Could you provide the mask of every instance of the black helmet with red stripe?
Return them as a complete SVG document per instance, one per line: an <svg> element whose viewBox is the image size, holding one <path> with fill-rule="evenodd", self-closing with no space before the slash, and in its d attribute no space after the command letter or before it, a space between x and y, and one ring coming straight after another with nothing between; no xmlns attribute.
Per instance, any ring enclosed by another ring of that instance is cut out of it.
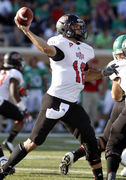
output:
<svg viewBox="0 0 126 180"><path fill-rule="evenodd" d="M86 24L85 24L84 20L77 16L73 14L65 14L67 15L62 15L64 16L60 17L56 24L56 27L58 34L62 34L62 35L70 38L74 38L80 41L81 41L87 38ZM75 30L71 28L71 25L78 25L76 24L80 25L80 30L81 30L80 34L77 34Z"/></svg>
<svg viewBox="0 0 126 180"><path fill-rule="evenodd" d="M3 65L4 68L8 68L11 69L12 68L20 70L18 71L23 71L24 65L24 60L21 55L20 53L16 52L13 51L13 52L6 53L4 56L4 60Z"/></svg>

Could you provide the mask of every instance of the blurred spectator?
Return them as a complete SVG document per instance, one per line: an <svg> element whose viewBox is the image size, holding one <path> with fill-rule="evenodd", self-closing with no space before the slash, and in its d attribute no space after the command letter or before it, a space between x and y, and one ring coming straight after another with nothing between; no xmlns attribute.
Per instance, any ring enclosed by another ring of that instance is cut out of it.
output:
<svg viewBox="0 0 126 180"><path fill-rule="evenodd" d="M74 13L75 3L74 1L70 0L64 0L62 6L63 6L64 14L69 14L67 13L71 14Z"/></svg>
<svg viewBox="0 0 126 180"><path fill-rule="evenodd" d="M112 32L115 39L120 33L125 33L126 31L126 22L124 18L124 14L122 13L120 13L116 19L112 22Z"/></svg>
<svg viewBox="0 0 126 180"><path fill-rule="evenodd" d="M95 44L96 48L105 49L112 49L112 36L110 30L107 28L103 29L103 31L101 33L97 34L95 40Z"/></svg>
<svg viewBox="0 0 126 180"><path fill-rule="evenodd" d="M94 127L94 125L95 125L98 113L97 104L98 106L99 92L99 87L101 83L101 79L93 81L90 82L87 82L85 83L84 92L82 95L82 105L86 111L88 113L91 120L92 127ZM90 63L90 67L88 68L96 70L98 65L98 61L97 59L93 59Z"/></svg>
<svg viewBox="0 0 126 180"><path fill-rule="evenodd" d="M44 2L44 3L37 7L35 11L35 17L42 19L42 20L47 18L49 15L49 3L48 2Z"/></svg>
<svg viewBox="0 0 126 180"><path fill-rule="evenodd" d="M98 122L98 126L95 130L96 133L102 133L107 122L109 118L110 113L115 102L112 98L111 94L112 82L109 78L104 78L102 82L102 84L103 90L101 90L105 92L105 93L103 101L102 109L100 118Z"/></svg>
<svg viewBox="0 0 126 180"><path fill-rule="evenodd" d="M4 24L5 25L13 25L14 24L13 20L12 5L10 1L8 0L0 0L0 23Z"/></svg>
<svg viewBox="0 0 126 180"><path fill-rule="evenodd" d="M17 14L16 13L21 6L20 5L20 0L13 0L15 1L11 1L12 5L12 10L13 14Z"/></svg>
<svg viewBox="0 0 126 180"><path fill-rule="evenodd" d="M115 17L113 10L110 5L108 1L109 0L100 0L96 5L95 9L96 13L96 23L98 28L101 29L106 28L104 27L111 28L112 21L116 18Z"/></svg>
<svg viewBox="0 0 126 180"><path fill-rule="evenodd" d="M121 0L117 5L117 14L119 15L120 14L124 14L125 21L126 19L126 0Z"/></svg>
<svg viewBox="0 0 126 180"><path fill-rule="evenodd" d="M24 41L24 34L20 31L18 30L17 26L14 25L13 27L13 31L8 32L7 35L9 43L9 46L16 46L14 47L19 46L25 46Z"/></svg>
<svg viewBox="0 0 126 180"><path fill-rule="evenodd" d="M62 6L63 5L59 2L54 3L54 7L53 5L51 12L52 18L55 24L57 21L64 13Z"/></svg>
<svg viewBox="0 0 126 180"><path fill-rule="evenodd" d="M90 5L93 9L99 1L100 0L90 0Z"/></svg>
<svg viewBox="0 0 126 180"><path fill-rule="evenodd" d="M80 15L78 16L83 16L89 13L90 11L87 1L88 0L76 0L75 7L75 14Z"/></svg>
<svg viewBox="0 0 126 180"><path fill-rule="evenodd" d="M44 32L43 37L44 35L44 39L48 40L49 38L56 35L57 33L56 29L55 24L52 24L48 26L47 27Z"/></svg>
<svg viewBox="0 0 126 180"><path fill-rule="evenodd" d="M88 34L88 38L85 40L87 44L90 44L88 45L94 46L95 39L95 35L93 31L93 28L92 24L89 24L87 28Z"/></svg>
<svg viewBox="0 0 126 180"><path fill-rule="evenodd" d="M37 0L38 4L40 5L50 0Z"/></svg>
<svg viewBox="0 0 126 180"><path fill-rule="evenodd" d="M4 55L0 54L0 69L2 67L3 63L3 56Z"/></svg>
<svg viewBox="0 0 126 180"><path fill-rule="evenodd" d="M26 85L26 86L29 90L28 94L28 98L26 104L28 111L31 112L34 117L36 117L37 114L40 110L41 103L42 97L44 93L47 89L47 79L46 81L45 76L48 72L48 70L44 65L44 68L43 69L39 67L38 66L38 61L37 57L32 57L29 62L29 65L26 66L24 70L24 78Z"/></svg>
<svg viewBox="0 0 126 180"><path fill-rule="evenodd" d="M6 32L5 34L3 29L4 27L1 23L0 25L0 47L4 47L9 45L9 41L8 40L7 35Z"/></svg>

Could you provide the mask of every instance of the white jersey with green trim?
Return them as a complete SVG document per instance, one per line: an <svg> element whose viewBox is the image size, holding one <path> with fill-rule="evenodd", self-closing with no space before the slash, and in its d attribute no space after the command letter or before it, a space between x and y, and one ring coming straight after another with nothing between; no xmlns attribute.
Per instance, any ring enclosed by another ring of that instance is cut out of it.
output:
<svg viewBox="0 0 126 180"><path fill-rule="evenodd" d="M65 38L61 35L59 35L49 39L48 42L49 45L53 45L57 47L64 53L64 57L63 59L59 61L54 61L51 57L50 59L50 63L52 71L52 80L51 85L47 93L58 98L66 100L70 102L75 102L79 99L78 98L80 92L84 87L85 78L84 69L88 61L94 58L94 51L92 47L84 43L80 42L77 44Z"/></svg>
<svg viewBox="0 0 126 180"><path fill-rule="evenodd" d="M117 77L120 77L121 81L120 80L120 85L124 92L126 93L126 59L121 59L123 60L115 60L111 61L108 65L109 66L113 64L116 64L118 67L116 69L118 73L117 74L113 73L110 77L111 80L113 80Z"/></svg>
<svg viewBox="0 0 126 180"><path fill-rule="evenodd" d="M15 79L19 81L19 85L22 85L24 83L22 74L21 73L21 72L15 69L11 69L9 70L8 70L4 71L6 70L1 70L0 73L0 97L2 97L2 99L8 100L10 95L9 87L10 85L10 79L14 78Z"/></svg>

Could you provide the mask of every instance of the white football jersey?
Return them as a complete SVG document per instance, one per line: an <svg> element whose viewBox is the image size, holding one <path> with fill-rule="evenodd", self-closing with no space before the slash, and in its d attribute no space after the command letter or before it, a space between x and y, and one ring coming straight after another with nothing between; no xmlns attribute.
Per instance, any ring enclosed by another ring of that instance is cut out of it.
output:
<svg viewBox="0 0 126 180"><path fill-rule="evenodd" d="M109 63L108 66L114 64L115 64L120 67L116 68L116 69L118 72L117 76L114 72L110 77L110 79L113 80L117 77L120 77L121 80L120 85L124 92L126 93L126 59L124 59L117 61L118 60L114 60Z"/></svg>
<svg viewBox="0 0 126 180"><path fill-rule="evenodd" d="M52 80L51 85L47 93L51 95L65 100L71 102L77 102L80 91L84 88L85 77L84 70L86 63L90 60L94 58L94 51L92 47L84 43L80 42L80 44L77 44L65 38L61 35L59 35L49 39L48 42L49 45L53 45L59 48L64 54L64 59L63 59L59 61L54 61L51 57L50 60L50 64L52 71Z"/></svg>
<svg viewBox="0 0 126 180"><path fill-rule="evenodd" d="M1 70L0 73L0 97L1 97L6 100L8 100L10 95L9 89L10 81L11 78L17 79L19 81L19 85L23 84L24 82L23 77L20 71L19 71L15 69L11 69L9 70L5 70L7 71Z"/></svg>

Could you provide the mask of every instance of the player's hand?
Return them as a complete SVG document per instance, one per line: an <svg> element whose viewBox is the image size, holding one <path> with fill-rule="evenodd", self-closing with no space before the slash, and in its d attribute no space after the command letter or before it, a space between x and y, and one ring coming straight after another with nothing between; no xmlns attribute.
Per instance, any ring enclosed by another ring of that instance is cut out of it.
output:
<svg viewBox="0 0 126 180"><path fill-rule="evenodd" d="M117 69L119 66L115 64L111 64L113 65L107 66L103 69L102 74L105 76L109 76L113 74L114 72L117 76L119 72L118 73Z"/></svg>
<svg viewBox="0 0 126 180"><path fill-rule="evenodd" d="M19 89L19 93L21 97L26 96L27 96L27 89L23 88L25 87L20 87Z"/></svg>
<svg viewBox="0 0 126 180"><path fill-rule="evenodd" d="M26 34L29 30L31 24L27 26L20 25L18 21L17 22L17 17L15 16L14 20L16 25L18 25L16 26Z"/></svg>
<svg viewBox="0 0 126 180"><path fill-rule="evenodd" d="M26 109L23 113L24 114L24 118L23 121L27 123L29 123L33 121L33 119L30 113L29 112L28 113Z"/></svg>

